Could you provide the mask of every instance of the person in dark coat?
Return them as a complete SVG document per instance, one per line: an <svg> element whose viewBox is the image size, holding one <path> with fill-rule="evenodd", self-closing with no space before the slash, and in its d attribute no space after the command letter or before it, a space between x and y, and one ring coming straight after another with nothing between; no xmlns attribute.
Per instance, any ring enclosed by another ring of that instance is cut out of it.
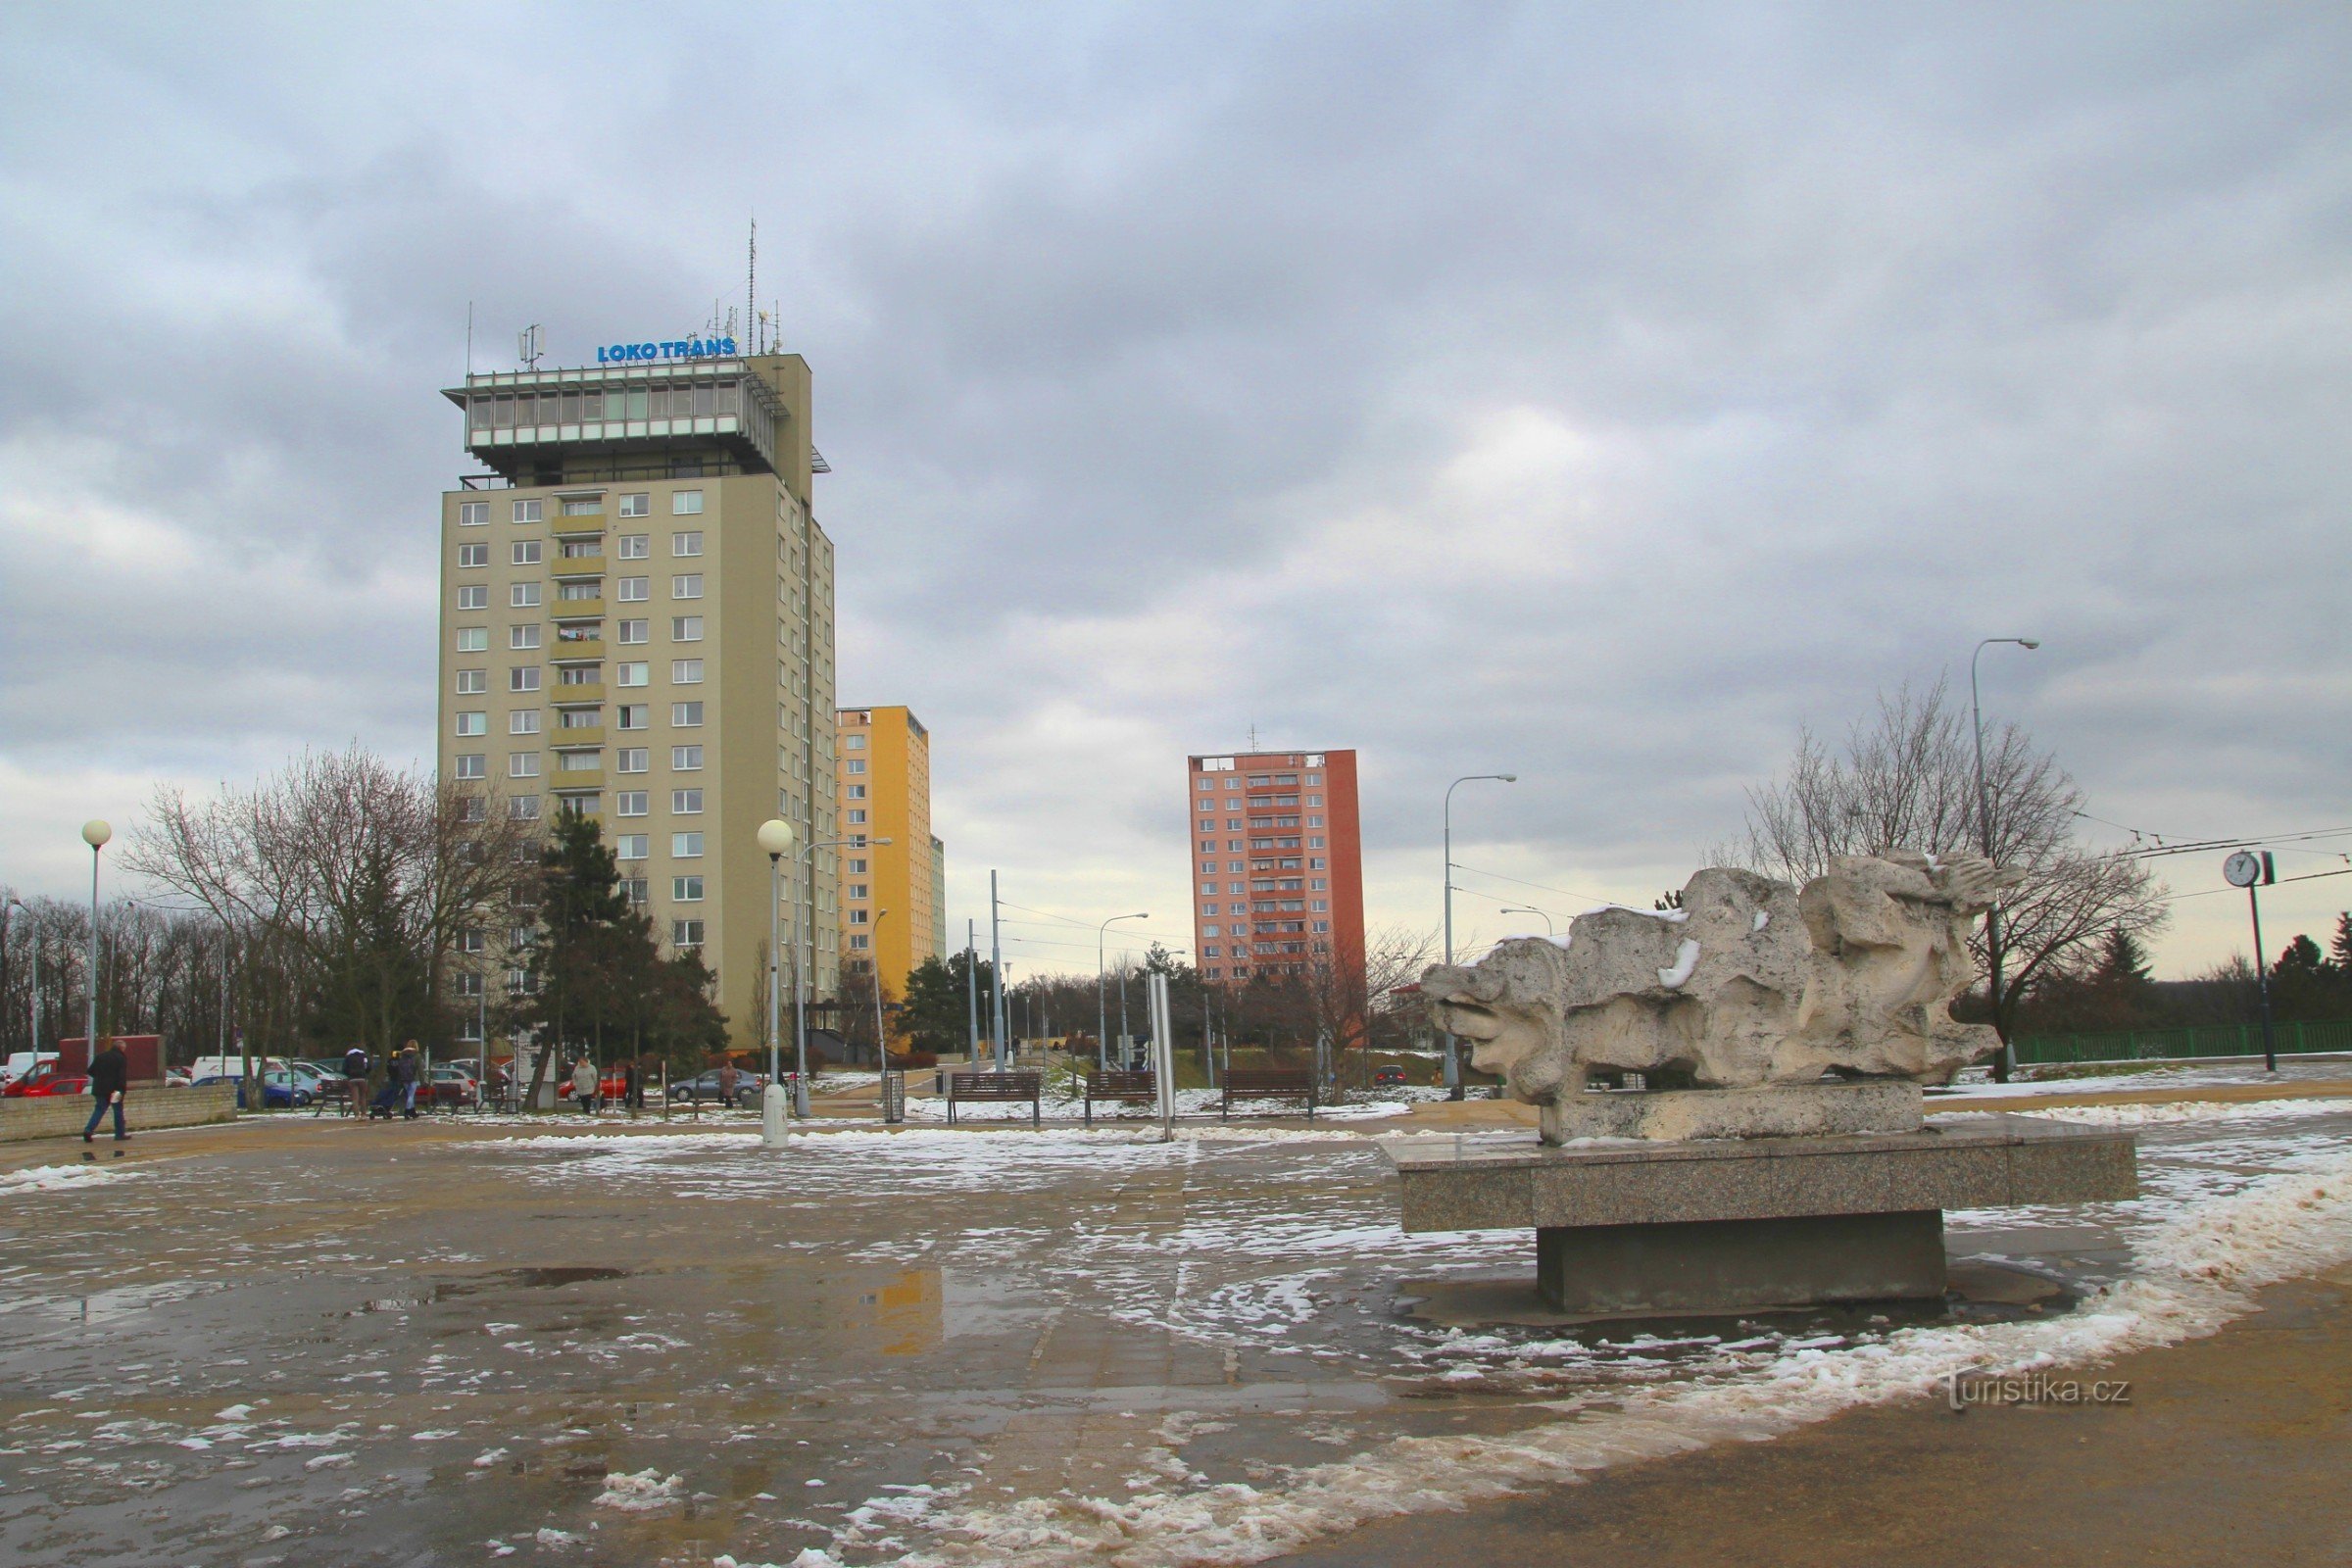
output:
<svg viewBox="0 0 2352 1568"><path fill-rule="evenodd" d="M361 1113L361 1098L366 1090L370 1071L369 1057L364 1047L355 1044L347 1052L343 1059L343 1070L346 1082L345 1091L344 1113L356 1117Z"/></svg>
<svg viewBox="0 0 2352 1568"><path fill-rule="evenodd" d="M632 1058L623 1062L623 1099L624 1108L633 1111L642 1110L644 1105L642 1074L639 1063Z"/></svg>
<svg viewBox="0 0 2352 1568"><path fill-rule="evenodd" d="M123 1102L127 1085L127 1061L120 1043L116 1041L99 1052L89 1064L89 1090L94 1102L93 1110L83 1134L84 1143L91 1142L110 1105L113 1112L115 1141L126 1141L128 1137L124 1123Z"/></svg>

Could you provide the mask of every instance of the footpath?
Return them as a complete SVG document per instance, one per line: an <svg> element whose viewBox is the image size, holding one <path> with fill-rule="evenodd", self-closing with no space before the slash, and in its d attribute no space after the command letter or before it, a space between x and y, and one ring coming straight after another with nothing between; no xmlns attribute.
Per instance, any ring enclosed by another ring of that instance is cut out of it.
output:
<svg viewBox="0 0 2352 1568"><path fill-rule="evenodd" d="M1402 1563L1477 1562L1483 1568L1559 1568L1563 1564L1642 1563L1642 1568L2007 1568L2039 1561L2084 1568L2352 1564L2352 1267L2266 1291L2261 1309L2210 1338L2115 1359L2093 1375L2131 1381L2129 1405L1976 1407L1957 1415L1941 1397L1857 1411L1760 1445L1729 1445L1603 1473L1592 1481L1456 1514L1417 1516L1365 1528L1332 1544L1280 1559L1292 1568L1384 1568Z"/></svg>

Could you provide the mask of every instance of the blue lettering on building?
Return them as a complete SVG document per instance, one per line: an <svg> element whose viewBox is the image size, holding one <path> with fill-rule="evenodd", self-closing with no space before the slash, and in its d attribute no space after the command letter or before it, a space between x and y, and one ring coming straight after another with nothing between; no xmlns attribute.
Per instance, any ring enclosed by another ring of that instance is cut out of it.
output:
<svg viewBox="0 0 2352 1568"><path fill-rule="evenodd" d="M661 362L731 357L738 353L733 337L716 337L706 339L696 337L689 340L617 344L597 348L597 361L600 365Z"/></svg>

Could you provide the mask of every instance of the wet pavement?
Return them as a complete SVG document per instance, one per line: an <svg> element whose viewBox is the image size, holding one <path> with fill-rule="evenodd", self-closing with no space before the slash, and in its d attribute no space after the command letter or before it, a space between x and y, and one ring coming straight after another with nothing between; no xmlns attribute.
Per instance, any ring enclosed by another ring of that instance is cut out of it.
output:
<svg viewBox="0 0 2352 1568"><path fill-rule="evenodd" d="M1506 1233L1401 1235L1387 1162L1367 1139L1342 1132L1208 1133L1164 1145L1143 1131L830 1131L774 1153L733 1126L264 1125L159 1136L46 1190L0 1172L0 1561L24 1565L543 1562L805 1562L1095 1560L1105 1525L1135 1562L1186 1561L1171 1508L1126 1515L1135 1498L1218 1501L1293 1488L1369 1450L1509 1438L1606 1407L1616 1391L1725 1382L1797 1355L1860 1353L1910 1327L2063 1316L2080 1297L2129 1271L2142 1230L2352 1147L2352 1105L2296 1100L2144 1125L2141 1203L1953 1215L1950 1241L1968 1296L1944 1311L1858 1310L1739 1320L1582 1326L1494 1307L1532 1278L1532 1238Z"/></svg>

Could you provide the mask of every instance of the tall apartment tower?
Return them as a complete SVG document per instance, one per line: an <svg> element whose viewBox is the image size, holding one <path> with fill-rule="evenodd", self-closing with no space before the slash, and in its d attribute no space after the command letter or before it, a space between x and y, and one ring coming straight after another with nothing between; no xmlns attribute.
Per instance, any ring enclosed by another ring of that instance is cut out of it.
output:
<svg viewBox="0 0 2352 1568"><path fill-rule="evenodd" d="M761 822L781 815L807 844L834 839L834 548L814 518L810 475L825 469L810 441L810 369L799 355L741 356L727 340L627 345L601 351L595 368L474 374L445 393L464 413L466 452L488 469L443 495L438 760L442 778L481 782L500 808L526 819L573 809L599 821L635 901L669 947L702 951L739 1048L763 1041L771 869L755 837ZM834 990L838 962L834 852L820 850L786 868L786 985L791 981L796 918L814 937L813 992Z"/></svg>
<svg viewBox="0 0 2352 1568"><path fill-rule="evenodd" d="M1356 754L1351 751L1242 754L1191 757L1188 801L1194 868L1195 951L1203 979L1214 985L1239 985L1254 977L1302 972L1326 959L1359 980L1364 968L1364 927Z"/></svg>
<svg viewBox="0 0 2352 1568"><path fill-rule="evenodd" d="M926 729L906 706L839 709L834 718L838 739L838 797L844 834L855 846L845 850L840 926L843 959L846 965L876 964L886 987L902 995L907 975L924 960L944 951L944 849L931 832L929 737Z"/></svg>

